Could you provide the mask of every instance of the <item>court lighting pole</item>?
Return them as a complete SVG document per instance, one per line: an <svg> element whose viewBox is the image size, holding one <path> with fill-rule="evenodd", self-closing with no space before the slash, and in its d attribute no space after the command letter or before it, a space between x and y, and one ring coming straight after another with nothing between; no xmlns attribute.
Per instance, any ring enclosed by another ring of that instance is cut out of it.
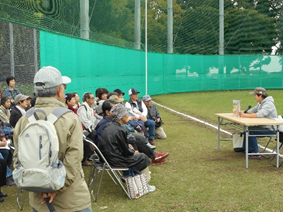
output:
<svg viewBox="0 0 283 212"><path fill-rule="evenodd" d="M146 74L145 78L146 90L145 94L148 95L148 84L147 86L148 82L148 67L146 66L148 66L147 62L148 64L147 59L147 0L145 0L145 76Z"/></svg>
<svg viewBox="0 0 283 212"><path fill-rule="evenodd" d="M219 0L219 55L224 55L224 0Z"/></svg>
<svg viewBox="0 0 283 212"><path fill-rule="evenodd" d="M83 39L89 40L89 0L80 0L80 37Z"/></svg>
<svg viewBox="0 0 283 212"><path fill-rule="evenodd" d="M141 40L140 42L141 38L141 31L140 27L141 23L140 25L141 17L141 7L140 3L141 5L141 0L135 0L135 28L134 32L135 40L135 49L140 50Z"/></svg>

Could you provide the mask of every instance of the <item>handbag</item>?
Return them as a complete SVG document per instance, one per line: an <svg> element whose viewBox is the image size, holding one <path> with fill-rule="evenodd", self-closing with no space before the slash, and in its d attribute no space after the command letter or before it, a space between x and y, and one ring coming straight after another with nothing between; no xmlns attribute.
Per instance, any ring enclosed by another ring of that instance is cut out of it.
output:
<svg viewBox="0 0 283 212"><path fill-rule="evenodd" d="M124 179L126 183L128 193L131 199L137 199L143 196L149 192L148 190L147 183L146 175L134 169L130 168L129 169L127 172L124 172Z"/></svg>
<svg viewBox="0 0 283 212"><path fill-rule="evenodd" d="M243 144L243 140L244 138L242 137L243 133L236 133L234 134L233 135L233 147L235 152L241 152L245 150L242 148Z"/></svg>

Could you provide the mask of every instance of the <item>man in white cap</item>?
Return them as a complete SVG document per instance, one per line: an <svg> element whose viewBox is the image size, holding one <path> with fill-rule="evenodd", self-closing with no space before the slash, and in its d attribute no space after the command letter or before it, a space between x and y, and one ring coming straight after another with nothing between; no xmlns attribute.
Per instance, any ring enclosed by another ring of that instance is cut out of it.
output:
<svg viewBox="0 0 283 212"><path fill-rule="evenodd" d="M155 145L154 141L155 135L155 122L152 120L146 118L147 116L147 109L145 105L142 100L139 99L138 95L140 92L133 88L131 89L130 89L128 93L130 97L130 99L125 103L125 107L129 108L132 115L133 113L134 117L134 120L138 122L146 127L148 127L148 131L149 135L148 140L151 145Z"/></svg>
<svg viewBox="0 0 283 212"><path fill-rule="evenodd" d="M83 137L82 126L78 116L71 112L67 112L58 119L54 124L57 134L59 142L59 151L58 158L63 162L66 172L65 184L61 189L55 192L43 193L39 193L29 192L29 202L34 212L39 211L48 211L47 205L43 204L45 198L49 197L54 206L57 211L67 212L72 211L79 211L88 212L92 211L89 191L86 183L84 179L84 175L81 162L83 157ZM35 75L34 80L34 87L37 98L34 108L42 110L45 112L47 116L59 107L66 107L64 100L66 85L71 82L71 78L62 76L59 70L50 66L41 68ZM14 141L15 147L14 158L15 166L18 164L17 152L18 136L29 122L25 114L17 123L14 133ZM37 113L40 119L42 119L41 113Z"/></svg>
<svg viewBox="0 0 283 212"><path fill-rule="evenodd" d="M143 95L143 101L146 106L148 110L147 117L147 119L150 119L154 121L155 123L155 138L160 139L166 139L167 137L167 136L164 131L164 130L161 125L163 124L160 114L156 106L151 100L152 100L150 96L149 95L145 95L144 97Z"/></svg>

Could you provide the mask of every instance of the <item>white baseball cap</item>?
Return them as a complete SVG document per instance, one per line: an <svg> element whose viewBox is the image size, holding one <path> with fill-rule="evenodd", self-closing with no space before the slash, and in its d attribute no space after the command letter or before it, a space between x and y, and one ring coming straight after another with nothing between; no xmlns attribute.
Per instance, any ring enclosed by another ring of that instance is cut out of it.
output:
<svg viewBox="0 0 283 212"><path fill-rule="evenodd" d="M34 86L35 90L43 90L46 88L50 88L55 87L62 84L68 84L72 81L71 80L70 78L66 76L62 76L60 71L54 67L50 66L44 66L46 67L42 67L35 75L34 80Z"/></svg>

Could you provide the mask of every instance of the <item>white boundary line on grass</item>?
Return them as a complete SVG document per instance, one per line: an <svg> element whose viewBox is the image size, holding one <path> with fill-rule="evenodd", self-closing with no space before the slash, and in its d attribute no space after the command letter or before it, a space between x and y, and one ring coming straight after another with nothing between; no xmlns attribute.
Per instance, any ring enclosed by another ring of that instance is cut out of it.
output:
<svg viewBox="0 0 283 212"><path fill-rule="evenodd" d="M156 101L153 101L155 104L166 109L170 111L178 114L193 120L200 123L204 124L217 130L218 130L218 126L215 126L207 122L203 121L199 119L188 115L177 111L160 104L155 102ZM227 134L232 136L232 133L229 132L225 130L220 129L220 131ZM272 152L274 151L268 148L266 148L266 151L271 152ZM259 147L263 149L265 148L265 147L259 144L258 145ZM280 154L279 156L282 158L283 158L283 155Z"/></svg>

